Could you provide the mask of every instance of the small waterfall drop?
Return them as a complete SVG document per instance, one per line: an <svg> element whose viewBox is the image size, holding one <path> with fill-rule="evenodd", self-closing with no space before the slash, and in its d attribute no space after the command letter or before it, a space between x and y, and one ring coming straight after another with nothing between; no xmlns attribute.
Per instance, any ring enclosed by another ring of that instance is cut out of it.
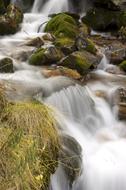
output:
<svg viewBox="0 0 126 190"><path fill-rule="evenodd" d="M48 98L44 101L54 106L64 114L66 118L58 118L59 121L65 132L76 139L82 147L83 169L82 175L73 183L72 190L120 190L125 190L126 186L125 176L126 172L126 167L125 163L126 157L126 153L124 152L124 148L126 145L126 140L123 138L124 132L126 136L125 125L118 121L114 115L114 113L108 103L107 103L101 98L97 98L91 94L87 87L82 87L78 86L69 87L65 89L60 92L53 94ZM58 170L54 176L52 176L52 182L51 182L53 190L58 190L57 186L62 190L71 190L67 183L67 179L58 177L63 175L62 168L58 168ZM63 186L62 179L64 179L65 183ZM87 121L87 116L89 117ZM62 188L60 187L62 183Z"/></svg>
<svg viewBox="0 0 126 190"><path fill-rule="evenodd" d="M47 15L54 13L56 13L68 11L68 0L60 0L60 2L59 4L59 0L49 0L46 2L38 0L35 0L32 10L33 13L37 13L37 12L46 14Z"/></svg>

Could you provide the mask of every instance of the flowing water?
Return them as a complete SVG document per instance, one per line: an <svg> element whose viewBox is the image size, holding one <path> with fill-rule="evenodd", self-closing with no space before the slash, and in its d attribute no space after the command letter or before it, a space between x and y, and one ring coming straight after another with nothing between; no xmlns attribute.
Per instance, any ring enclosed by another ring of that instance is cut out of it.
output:
<svg viewBox="0 0 126 190"><path fill-rule="evenodd" d="M40 68L29 66L27 62L22 61L15 58L16 51L22 51L22 44L28 39L32 37L43 35L42 33L37 33L39 26L43 23L48 20L48 14L55 12L64 11L68 11L68 1L66 0L54 0L43 1L35 0L31 13L26 13L24 16L24 20L20 30L17 34L8 36L0 37L1 42L0 45L0 57L10 56L14 60L15 66L15 73L11 74L0 74L0 81L5 83L8 87L16 89L11 95L13 99L22 99L33 96L39 100L53 106L56 110L56 117L63 131L67 134L75 138L82 148L81 157L82 155L82 169L81 174L74 182L72 186L69 186L69 182L61 165L60 164L55 174L51 176L50 189L54 190L126 190L126 153L125 149L126 143L126 132L125 123L118 120L117 115L118 109L116 102L115 93L119 86L125 85L126 77L108 74L104 71L108 66L109 62L104 55L98 70L91 75L96 78L93 82L89 81L86 86L80 86L73 81L64 77L57 77L46 79L42 76ZM104 92L103 96L98 97L96 92L100 91Z"/></svg>

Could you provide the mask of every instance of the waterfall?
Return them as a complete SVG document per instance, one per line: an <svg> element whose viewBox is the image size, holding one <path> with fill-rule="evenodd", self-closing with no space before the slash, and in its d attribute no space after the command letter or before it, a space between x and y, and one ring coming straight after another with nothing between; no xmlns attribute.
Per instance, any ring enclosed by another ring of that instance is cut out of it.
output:
<svg viewBox="0 0 126 190"><path fill-rule="evenodd" d="M60 0L60 2L59 4L59 0L48 0L48 1L44 3L44 1L42 0L43 1L37 0L35 0L32 11L34 13L38 12L43 13L47 15L54 13L56 13L68 11L68 0Z"/></svg>
<svg viewBox="0 0 126 190"><path fill-rule="evenodd" d="M65 118L59 118L57 119L64 130L66 132L71 136L72 136L78 141L82 148L83 168L84 168L81 176L75 181L73 185L72 190L120 190L125 190L126 188L125 173L126 175L126 167L125 163L126 157L126 153L124 152L124 148L126 145L126 141L121 134L126 132L124 129L125 125L117 120L108 103L107 103L101 98L95 98L87 87L83 87L76 85L78 86L69 87L65 89L60 92L53 94L45 100L49 105L53 105L65 115ZM69 190L70 188L64 175L63 174L62 168L58 168L58 170L52 178L52 182L51 182L53 190ZM62 179L64 179L64 184L62 184ZM60 177L63 175L64 177Z"/></svg>
<svg viewBox="0 0 126 190"><path fill-rule="evenodd" d="M23 56L27 50L34 52L35 48L31 49L25 49L27 41L35 37L42 37L43 33L42 32L38 33L38 27L43 23L48 22L48 14L61 12L69 10L68 0L35 0L31 13L25 13L23 22L20 31L13 35L0 36L0 58L9 57L13 59L15 68L15 73L6 74L0 73L0 82L2 82L9 88L9 92L12 100L26 100L29 98L36 99L41 102L43 101L51 106L55 109L55 116L58 123L64 133L74 138L80 145L82 149L82 172L78 178L73 182L72 187L69 185L67 177L61 165L60 164L55 173L51 177L50 190L126 190L126 153L125 149L126 145L126 127L124 122L118 120L115 113L116 113L113 103L114 92L120 85L125 86L126 78L124 75L111 75L105 72L106 68L108 68L109 64L107 57L103 53L103 58L98 67L98 70L90 74L96 76L96 80L89 81L85 87L78 84L75 85L75 81L62 76L46 78L42 75L42 69L44 68L29 65L27 61L18 60L17 55ZM101 90L102 95L98 97L96 93L97 90ZM20 0L12 0L13 3L24 2ZM81 1L84 7L86 1Z"/></svg>

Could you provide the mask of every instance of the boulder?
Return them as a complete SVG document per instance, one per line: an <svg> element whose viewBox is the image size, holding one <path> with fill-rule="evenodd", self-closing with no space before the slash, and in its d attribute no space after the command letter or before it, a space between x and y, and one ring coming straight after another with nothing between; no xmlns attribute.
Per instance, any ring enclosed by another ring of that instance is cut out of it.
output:
<svg viewBox="0 0 126 190"><path fill-rule="evenodd" d="M61 38L56 38L56 39L54 43L56 47L59 47L64 54L67 55L71 53L76 50L75 44L75 40L72 39L67 37L59 37Z"/></svg>
<svg viewBox="0 0 126 190"><path fill-rule="evenodd" d="M23 18L23 14L21 10L19 10L21 9L12 4L10 4L7 8L6 12L5 14L0 16L0 35L11 34L15 33L19 28L19 24L22 22Z"/></svg>
<svg viewBox="0 0 126 190"><path fill-rule="evenodd" d="M60 154L60 158L59 158L65 171L65 173L69 181L70 186L71 186L73 182L77 179L77 176L78 178L80 174L82 169L81 166L82 165L81 152L82 151L80 146L76 140L74 138L67 135L63 135L65 136L62 136L62 138L61 145L62 143Z"/></svg>
<svg viewBox="0 0 126 190"><path fill-rule="evenodd" d="M78 30L78 26L76 20L71 16L67 14L63 13L60 13L58 14L52 18L51 17L50 21L46 24L44 32L45 30L45 32L49 32L53 34L57 37L64 37L75 38L77 34Z"/></svg>
<svg viewBox="0 0 126 190"><path fill-rule="evenodd" d="M97 7L102 7L107 9L114 10L126 9L126 1L124 0L101 0L103 1L99 0L94 0L94 5Z"/></svg>
<svg viewBox="0 0 126 190"><path fill-rule="evenodd" d="M96 68L98 63L100 62L101 58L102 57L96 56L86 51L76 51L62 59L59 63L59 65L67 67L73 69L77 70L81 75L86 74L93 69Z"/></svg>
<svg viewBox="0 0 126 190"><path fill-rule="evenodd" d="M126 12L124 11L113 11L102 8L94 8L92 9L91 9L87 12L86 17L85 15L82 19L82 22L85 23L95 30L105 31L109 30L111 31L115 29L117 30L121 28L122 26L126 26Z"/></svg>
<svg viewBox="0 0 126 190"><path fill-rule="evenodd" d="M12 73L14 71L13 64L13 63L12 59L8 58L4 58L0 60L0 73Z"/></svg>
<svg viewBox="0 0 126 190"><path fill-rule="evenodd" d="M81 35L82 36L78 36L76 39L75 43L77 50L85 50L90 52L91 53L96 54L97 50L94 43L91 39L87 38L85 38L85 37Z"/></svg>
<svg viewBox="0 0 126 190"><path fill-rule="evenodd" d="M55 63L60 60L63 56L63 53L58 48L51 46L52 47L44 48L40 48L32 54L29 60L29 64L34 65L46 65Z"/></svg>

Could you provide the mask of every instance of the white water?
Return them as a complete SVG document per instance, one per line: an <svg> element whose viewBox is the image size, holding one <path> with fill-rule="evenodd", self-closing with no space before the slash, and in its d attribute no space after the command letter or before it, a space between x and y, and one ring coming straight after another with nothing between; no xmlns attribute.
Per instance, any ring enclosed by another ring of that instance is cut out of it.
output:
<svg viewBox="0 0 126 190"><path fill-rule="evenodd" d="M23 96L34 96L38 99L56 107L58 111L56 117L64 132L75 138L82 148L82 167L83 171L80 177L73 183L72 190L126 190L126 153L125 149L126 145L126 129L125 124L117 120L115 108L113 105L112 100L114 93L118 87L121 80L126 80L126 77L110 75L101 70L105 70L108 66L108 61L104 55L104 57L99 67L100 71L94 73L97 77L99 73L103 77L101 81L89 82L86 87L77 85L73 87L74 82L64 77L57 77L46 79L41 74L40 68L29 66L27 62L23 62L19 60L14 59L12 53L19 49L20 52L21 46L28 38L43 35L42 33L37 33L40 24L48 20L47 15L53 12L66 11L68 6L66 1L52 0L48 1L42 8L42 1L36 0L31 13L24 15L24 21L20 30L17 34L9 36L1 37L0 52L0 57L8 56L12 57L15 61L16 72L13 74L0 74L0 81L9 82L8 85L17 91L16 98L19 99ZM55 174L51 178L51 189L56 190L70 190L69 183L61 166L60 165ZM95 92L98 90L105 91L107 99L96 97ZM38 9L40 7L40 11L38 14ZM107 78L107 82L103 80ZM117 81L114 84L113 81Z"/></svg>
<svg viewBox="0 0 126 190"><path fill-rule="evenodd" d="M44 1L42 0L43 1L37 0L35 0L32 10L33 13L37 13L39 12L43 13L47 15L49 14L63 12L68 11L68 0L60 0L60 3L59 0L48 0L48 1L44 3Z"/></svg>

